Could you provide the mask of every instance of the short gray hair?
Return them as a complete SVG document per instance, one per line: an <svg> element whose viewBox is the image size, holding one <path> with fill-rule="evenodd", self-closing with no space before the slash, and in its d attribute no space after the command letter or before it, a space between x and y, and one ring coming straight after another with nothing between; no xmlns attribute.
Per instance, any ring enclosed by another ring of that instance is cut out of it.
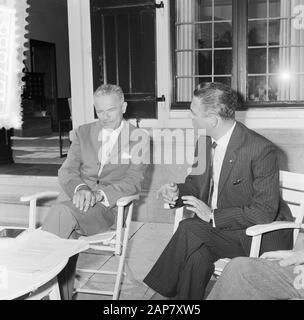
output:
<svg viewBox="0 0 304 320"><path fill-rule="evenodd" d="M236 92L230 87L222 83L216 82L209 82L200 84L194 92L194 96L199 99L204 106L206 106L207 111L211 110L216 112L220 117L227 120L235 118L235 111L239 105L238 100L238 96Z"/></svg>
<svg viewBox="0 0 304 320"><path fill-rule="evenodd" d="M94 93L95 98L96 97L98 96L111 95L116 95L123 103L124 101L124 94L122 89L120 86L112 84L103 84L97 88Z"/></svg>

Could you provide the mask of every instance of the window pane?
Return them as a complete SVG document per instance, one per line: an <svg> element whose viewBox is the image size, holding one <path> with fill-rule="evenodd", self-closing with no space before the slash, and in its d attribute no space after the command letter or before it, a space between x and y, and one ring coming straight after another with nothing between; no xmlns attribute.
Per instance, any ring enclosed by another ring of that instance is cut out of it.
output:
<svg viewBox="0 0 304 320"><path fill-rule="evenodd" d="M216 23L214 26L214 46L215 48L232 47L232 24L230 23Z"/></svg>
<svg viewBox="0 0 304 320"><path fill-rule="evenodd" d="M227 83L231 83L233 34L232 25L232 4L233 0L175 0L176 5L175 30L175 57L176 97L177 101L190 101L192 97L193 86L198 83L204 81L210 82L216 76Z"/></svg>
<svg viewBox="0 0 304 320"><path fill-rule="evenodd" d="M255 18L260 17L263 21L248 21L248 36L249 40L248 57L248 100L279 101L294 101L303 99L304 55L304 38L302 29L296 27L299 22L296 17L296 7L304 5L304 0L295 1L279 0L268 0L269 5L269 9L260 1L249 1L249 14L250 17ZM263 4L265 8L265 17L259 13ZM265 48L257 49L250 48L250 46L265 46ZM255 13L250 12L256 10ZM253 77L254 73L257 76ZM258 76L259 74L264 76Z"/></svg>
<svg viewBox="0 0 304 320"><path fill-rule="evenodd" d="M178 52L177 55L177 76L192 76L193 72L192 56L192 52Z"/></svg>
<svg viewBox="0 0 304 320"><path fill-rule="evenodd" d="M269 4L269 13L270 17L280 17L281 15L281 0L271 0Z"/></svg>
<svg viewBox="0 0 304 320"><path fill-rule="evenodd" d="M277 76L272 76L270 77L269 78L269 84L268 91L269 101L278 101L278 91L279 77Z"/></svg>
<svg viewBox="0 0 304 320"><path fill-rule="evenodd" d="M208 24L196 24L195 29L196 27L196 35L197 43L196 48L202 49L205 48L212 48L212 24L210 23L206 23Z"/></svg>
<svg viewBox="0 0 304 320"><path fill-rule="evenodd" d="M280 49L278 48L270 48L269 51L269 72L272 73L278 73L279 71L279 53Z"/></svg>
<svg viewBox="0 0 304 320"><path fill-rule="evenodd" d="M291 73L303 73L304 75L304 46L300 47L290 47L290 65L289 69ZM304 44L304 35L302 44ZM303 89L304 91L304 86Z"/></svg>
<svg viewBox="0 0 304 320"><path fill-rule="evenodd" d="M248 38L249 46L257 46L266 45L267 37L267 22L265 21L252 21L248 23Z"/></svg>
<svg viewBox="0 0 304 320"><path fill-rule="evenodd" d="M260 1L254 0L248 0L248 17L249 19L254 18L265 18L267 15L267 0L258 0Z"/></svg>
<svg viewBox="0 0 304 320"><path fill-rule="evenodd" d="M214 80L216 82L220 82L225 84L229 86L231 86L231 77L215 77Z"/></svg>
<svg viewBox="0 0 304 320"><path fill-rule="evenodd" d="M266 77L248 77L248 92L249 100L256 101L265 101L267 100L266 91Z"/></svg>
<svg viewBox="0 0 304 320"><path fill-rule="evenodd" d="M197 21L208 21L212 20L212 0L190 0L192 3L192 1L198 3L198 17Z"/></svg>
<svg viewBox="0 0 304 320"><path fill-rule="evenodd" d="M280 27L281 21L279 20L271 20L273 21L269 21L269 45L279 45L280 43Z"/></svg>
<svg viewBox="0 0 304 320"><path fill-rule="evenodd" d="M230 75L232 71L232 50L222 50L218 51L215 51L214 54L214 74L217 75Z"/></svg>
<svg viewBox="0 0 304 320"><path fill-rule="evenodd" d="M196 73L196 75L212 75L212 51L199 51L201 52L197 52L197 55L198 69Z"/></svg>
<svg viewBox="0 0 304 320"><path fill-rule="evenodd" d="M199 84L202 84L208 82L212 82L212 78L208 77L199 77L201 78L196 78L195 80L195 84L196 88Z"/></svg>
<svg viewBox="0 0 304 320"><path fill-rule="evenodd" d="M188 50L188 49L192 50L193 48L193 41L192 37L193 33L193 25L180 25L178 26L177 27L177 45L176 45L178 50Z"/></svg>
<svg viewBox="0 0 304 320"><path fill-rule="evenodd" d="M303 89L304 85L304 75L292 75L288 77L281 74L278 76L274 76L269 78L269 101L304 101L304 93Z"/></svg>
<svg viewBox="0 0 304 320"><path fill-rule="evenodd" d="M215 0L214 3L214 20L232 20L232 0Z"/></svg>
<svg viewBox="0 0 304 320"><path fill-rule="evenodd" d="M266 73L266 49L249 49L248 52L248 73L251 74L257 74Z"/></svg>
<svg viewBox="0 0 304 320"><path fill-rule="evenodd" d="M304 74L304 46L302 47L288 47L284 48L270 49L270 54L271 68L272 72L280 73L284 79L296 74L300 74L300 73ZM277 51L277 53L274 52Z"/></svg>
<svg viewBox="0 0 304 320"><path fill-rule="evenodd" d="M297 76L294 84L291 84L291 87L290 100L303 101L304 101L304 89L303 91L304 85L304 75L299 75L301 76Z"/></svg>

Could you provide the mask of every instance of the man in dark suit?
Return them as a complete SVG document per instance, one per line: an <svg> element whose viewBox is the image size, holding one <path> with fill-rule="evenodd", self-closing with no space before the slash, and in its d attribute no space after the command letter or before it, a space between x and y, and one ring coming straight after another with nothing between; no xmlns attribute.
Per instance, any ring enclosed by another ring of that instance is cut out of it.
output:
<svg viewBox="0 0 304 320"><path fill-rule="evenodd" d="M76 238L80 235L90 236L108 230L115 224L117 211L116 203L119 198L140 192L145 170L147 168L149 153L149 137L145 131L136 128L123 119L127 106L122 89L118 86L107 84L99 87L94 94L95 109L98 117L98 121L80 126L75 131L71 147L66 160L59 170L58 178L62 189L57 202L51 209L42 226L43 230L53 233L63 238ZM67 300L72 298L77 256L73 256L66 267L59 275L58 279L62 298Z"/></svg>
<svg viewBox="0 0 304 320"><path fill-rule="evenodd" d="M192 172L181 185L173 183L162 186L158 192L169 205L177 207L185 205L186 209L194 213L193 218L183 220L160 257L144 280L144 282L159 294L154 296L160 298L161 296L179 299L203 299L206 287L214 270L214 262L221 258L231 258L239 256L249 256L251 240L245 233L246 228L256 224L269 223L276 220L292 220L292 216L287 206L280 197L279 190L279 173L276 150L275 146L265 138L235 121L235 111L238 105L237 94L228 86L218 83L207 83L200 86L195 91L191 106L191 111L194 127L206 130L207 137L205 157L199 154L198 165L194 166ZM281 249L290 249L292 245L292 233L288 230L264 235L262 243L262 251ZM200 139L197 150L202 150ZM205 161L206 167L199 164ZM197 170L205 167L204 172Z"/></svg>

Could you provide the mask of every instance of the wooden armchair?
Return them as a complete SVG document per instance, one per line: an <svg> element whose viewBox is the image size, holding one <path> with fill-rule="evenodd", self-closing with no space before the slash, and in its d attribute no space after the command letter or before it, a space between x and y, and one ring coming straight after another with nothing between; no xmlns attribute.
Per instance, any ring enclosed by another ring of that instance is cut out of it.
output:
<svg viewBox="0 0 304 320"><path fill-rule="evenodd" d="M78 239L87 241L89 245L89 249L109 252L115 255L119 256L119 263L117 271L109 271L85 269L77 269L77 271L86 273L111 275L116 277L115 283L113 291L92 290L75 288L75 292L104 295L112 295L113 300L117 300L119 297L125 260L131 222L134 204L134 202L138 200L140 196L138 195L131 196L125 197L119 199L116 204L118 208L116 230L108 232L102 233L87 237L83 236ZM20 201L29 203L29 228L36 228L36 210L37 200L45 198L56 198L60 193L55 191L51 191L49 192L43 192L32 195L20 197Z"/></svg>
<svg viewBox="0 0 304 320"><path fill-rule="evenodd" d="M280 171L280 189L282 198L286 201L291 211L295 222L277 221L267 224L256 225L248 228L246 231L247 235L252 237L252 241L250 253L250 257L259 257L260 247L263 234L274 231L284 229L294 229L294 245L296 241L302 224L304 213L304 174L301 174L284 171ZM184 219L184 211L182 207L175 210L175 216L173 232L175 232L178 227L180 221ZM219 276L230 259L226 258L218 260L215 264L215 275Z"/></svg>

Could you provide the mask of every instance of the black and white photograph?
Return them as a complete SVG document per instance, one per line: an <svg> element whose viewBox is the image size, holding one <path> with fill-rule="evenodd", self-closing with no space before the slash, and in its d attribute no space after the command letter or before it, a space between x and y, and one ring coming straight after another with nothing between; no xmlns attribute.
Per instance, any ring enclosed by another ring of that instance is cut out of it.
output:
<svg viewBox="0 0 304 320"><path fill-rule="evenodd" d="M0 0L0 300L78 300L80 312L85 312L80 301L94 302L94 313L90 318L100 317L181 316L202 317L206 306L216 306L210 301L237 300L304 300L304 0Z"/></svg>

